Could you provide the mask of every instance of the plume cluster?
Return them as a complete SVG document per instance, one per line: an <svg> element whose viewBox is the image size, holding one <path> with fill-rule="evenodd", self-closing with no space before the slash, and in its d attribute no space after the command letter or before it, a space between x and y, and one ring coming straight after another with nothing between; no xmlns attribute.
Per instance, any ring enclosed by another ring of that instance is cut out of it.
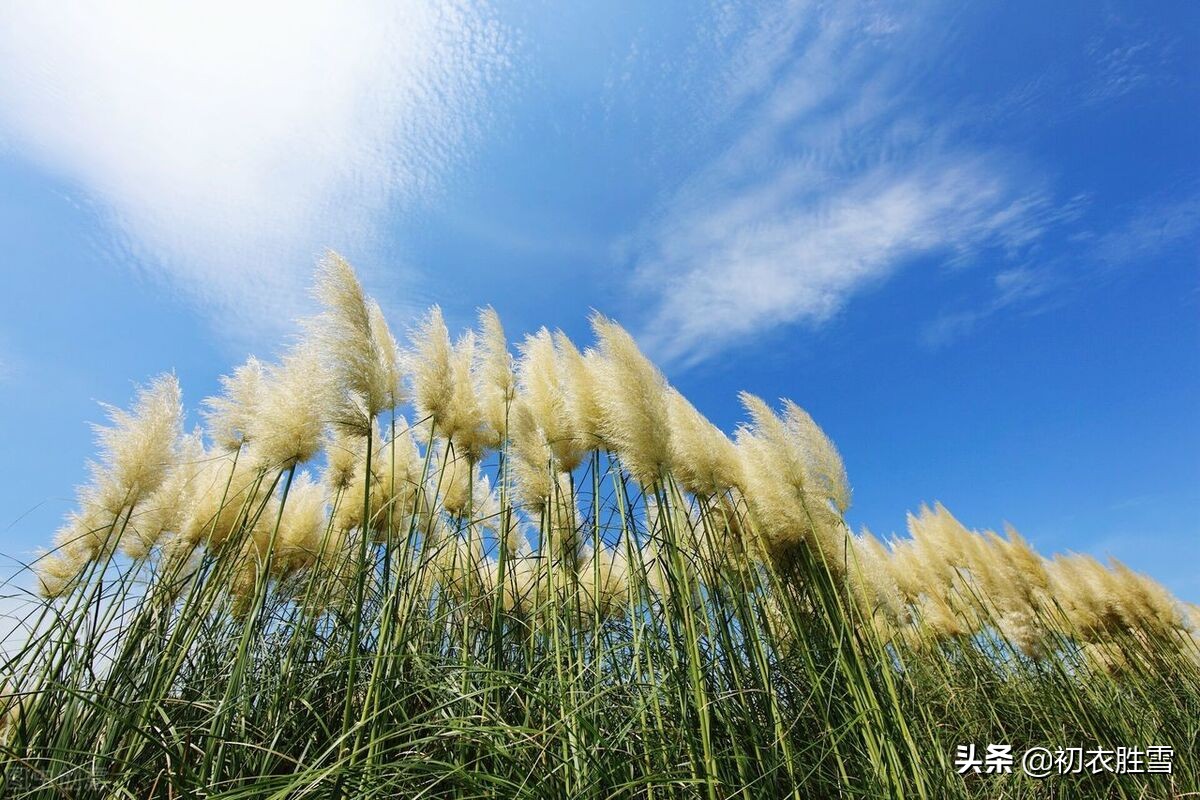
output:
<svg viewBox="0 0 1200 800"><path fill-rule="evenodd" d="M1115 561L1106 566L1088 555L1062 555L1049 559L1041 557L1015 529L1009 527L1004 535L968 530L940 504L908 516L908 538L884 544L867 532L850 540L850 581L861 618L888 639L899 638L916 647L986 635L1007 643L1025 656L1036 659L1074 649L1098 667L1110 672L1116 663L1109 654L1144 649L1151 643L1170 643L1186 652L1194 652L1195 622L1184 607L1159 584Z"/></svg>
<svg viewBox="0 0 1200 800"><path fill-rule="evenodd" d="M787 582L801 561L818 564L848 596L859 628L893 643L922 648L987 637L1035 660L1073 649L1107 671L1129 664L1130 643L1170 640L1195 650L1196 618L1161 586L1121 565L1076 555L1041 558L1019 534L969 531L939 504L908 517L908 537L887 542L848 530L849 482L837 449L809 414L788 399L777 409L750 393L740 395L748 417L731 439L671 385L620 325L598 314L591 318L596 344L580 351L562 332L536 331L511 353L499 317L490 307L480 312L478 328L452 340L441 310L434 306L401 348L347 261L331 253L320 264L315 294L324 307L276 364L251 358L221 380L222 394L204 401L205 430L183 434L179 383L165 374L138 391L131 410L107 409L112 424L96 428L100 455L75 510L36 567L41 593L51 598L67 595L120 553L164 575L198 554L230 564L228 584L234 607L245 613L269 586L349 585L354 571L384 563L394 580L417 579L430 595L486 612L532 613L548 600L575 609L581 619L610 619L640 602L691 602L679 592L730 591L747 571L767 571ZM614 532L605 521L614 510L641 518L641 525ZM371 549L365 566L348 557L361 546ZM399 414L410 398L413 424ZM599 469L613 479L601 489Z"/></svg>

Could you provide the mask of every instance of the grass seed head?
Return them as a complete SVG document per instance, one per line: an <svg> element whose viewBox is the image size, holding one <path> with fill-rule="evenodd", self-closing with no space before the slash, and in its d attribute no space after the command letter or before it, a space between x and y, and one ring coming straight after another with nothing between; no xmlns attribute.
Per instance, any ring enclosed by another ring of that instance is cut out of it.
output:
<svg viewBox="0 0 1200 800"><path fill-rule="evenodd" d="M249 421L250 439L253 443L252 456L257 465L269 470L281 470L310 459L320 450L324 429L333 415L329 387L320 354L310 342L303 342L285 355L281 364L267 367L254 413Z"/></svg>
<svg viewBox="0 0 1200 800"><path fill-rule="evenodd" d="M667 384L661 373L642 353L629 333L616 323L597 313L590 319L597 338L599 358L595 365L596 405L600 413L599 427L603 437L618 453L623 467L644 487L656 484L670 463L670 434L666 396Z"/></svg>
<svg viewBox="0 0 1200 800"><path fill-rule="evenodd" d="M499 434L505 434L508 426L508 412L516 392L516 382L513 359L508 350L506 337L498 314L489 306L479 311L479 335L477 341L476 355L478 362L475 369L478 382L478 392L486 424Z"/></svg>
<svg viewBox="0 0 1200 800"><path fill-rule="evenodd" d="M230 451L238 450L245 442L251 419L257 407L263 376L263 365L255 356L250 356L245 363L235 369L232 374L221 376L220 381L223 390L220 395L203 400L205 408L203 412L209 436L218 446Z"/></svg>

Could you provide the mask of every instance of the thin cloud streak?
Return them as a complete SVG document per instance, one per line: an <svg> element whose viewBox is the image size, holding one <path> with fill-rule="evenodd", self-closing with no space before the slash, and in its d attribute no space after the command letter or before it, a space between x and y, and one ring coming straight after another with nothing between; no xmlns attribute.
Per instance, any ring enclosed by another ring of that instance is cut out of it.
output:
<svg viewBox="0 0 1200 800"><path fill-rule="evenodd" d="M1049 295L1059 302L1073 294L1100 281L1122 279L1134 265L1152 263L1175 250L1194 266L1199 259L1195 245L1200 227L1200 194L1193 192L1175 199L1157 200L1143 204L1127 216L1122 223L1101 233L1078 231L1070 234L1071 255L1039 263L1037 267L1027 266L1002 270L994 276L991 296L979 307L945 310L926 325L921 336L923 344L934 349L946 346L976 329L981 323L1003 311L1018 309L1023 313L1039 313L1055 306ZM1057 221L1076 221L1077 213L1062 213Z"/></svg>
<svg viewBox="0 0 1200 800"><path fill-rule="evenodd" d="M647 345L667 360L694 364L769 327L796 322L819 324L831 318L856 291L881 280L912 259L936 251L947 260L962 260L980 246L1016 246L1031 234L1024 221L1031 203L1018 197L980 161L951 160L942 165L915 168L908 172L888 170L856 178L840 191L814 203L789 204L787 179L763 185L665 231L657 260L649 269L665 281L662 297Z"/></svg>
<svg viewBox="0 0 1200 800"><path fill-rule="evenodd" d="M744 132L671 197L633 245L639 286L657 299L640 338L659 358L683 366L698 363L776 326L827 321L855 294L923 255L937 254L950 264L967 263L983 247L1015 252L1037 240L1057 216L1048 190L1016 157L953 143L952 124L909 114L912 87L926 68L922 54L939 46L929 19L878 13L872 7L824 9L790 5L747 34L722 98L713 101Z"/></svg>

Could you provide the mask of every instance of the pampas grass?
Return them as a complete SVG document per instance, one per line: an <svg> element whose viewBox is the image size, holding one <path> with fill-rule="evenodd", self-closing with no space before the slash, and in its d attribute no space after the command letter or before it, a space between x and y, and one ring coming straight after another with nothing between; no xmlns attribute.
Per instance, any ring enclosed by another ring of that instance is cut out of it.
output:
<svg viewBox="0 0 1200 800"><path fill-rule="evenodd" d="M834 444L800 406L741 395L748 417L731 440L673 387L616 322L594 316L595 344L582 350L560 333L538 330L511 354L500 319L490 308L455 341L436 306L401 346L346 261L330 253L319 266L316 294L324 306L277 365L250 359L222 381L222 395L204 401L206 430L183 434L179 386L167 375L138 390L130 411L109 409L111 424L97 430L100 457L52 548L31 564L39 597L21 623L30 632L0 668L0 793L7 797L832 797L1165 797L1197 792L1200 695L1197 614L1144 574L1077 553L1044 558L1017 532L972 531L938 504L908 516L907 536L886 541L846 527L850 482ZM1041 781L1019 774L960 776L951 762L958 744L1060 747L1173 746L1175 774L1079 775Z"/></svg>

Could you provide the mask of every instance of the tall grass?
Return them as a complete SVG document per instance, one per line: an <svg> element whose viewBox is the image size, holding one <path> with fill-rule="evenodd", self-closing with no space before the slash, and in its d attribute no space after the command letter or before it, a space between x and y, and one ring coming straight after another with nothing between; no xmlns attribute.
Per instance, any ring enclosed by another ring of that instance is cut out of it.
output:
<svg viewBox="0 0 1200 800"><path fill-rule="evenodd" d="M317 293L327 309L276 366L252 359L223 381L224 394L207 402L207 430L184 435L179 390L172 376L161 377L99 432L101 456L54 548L32 564L43 597L20 623L32 633L3 662L0 794L5 797L913 797L1180 797L1199 790L1200 697L1195 614L1147 577L1079 555L1042 559L1018 536L970 532L939 505L909 518L910 538L887 543L845 528L849 485L835 448L809 416L789 401L780 410L744 394L749 419L732 441L673 390L617 324L597 316L595 348L580 352L563 336L542 331L524 340L515 364L494 312L454 344L436 308L401 350L345 261L331 254L321 266ZM1174 774L1030 776L1021 773L958 775L953 762L957 745L1174 748Z"/></svg>

